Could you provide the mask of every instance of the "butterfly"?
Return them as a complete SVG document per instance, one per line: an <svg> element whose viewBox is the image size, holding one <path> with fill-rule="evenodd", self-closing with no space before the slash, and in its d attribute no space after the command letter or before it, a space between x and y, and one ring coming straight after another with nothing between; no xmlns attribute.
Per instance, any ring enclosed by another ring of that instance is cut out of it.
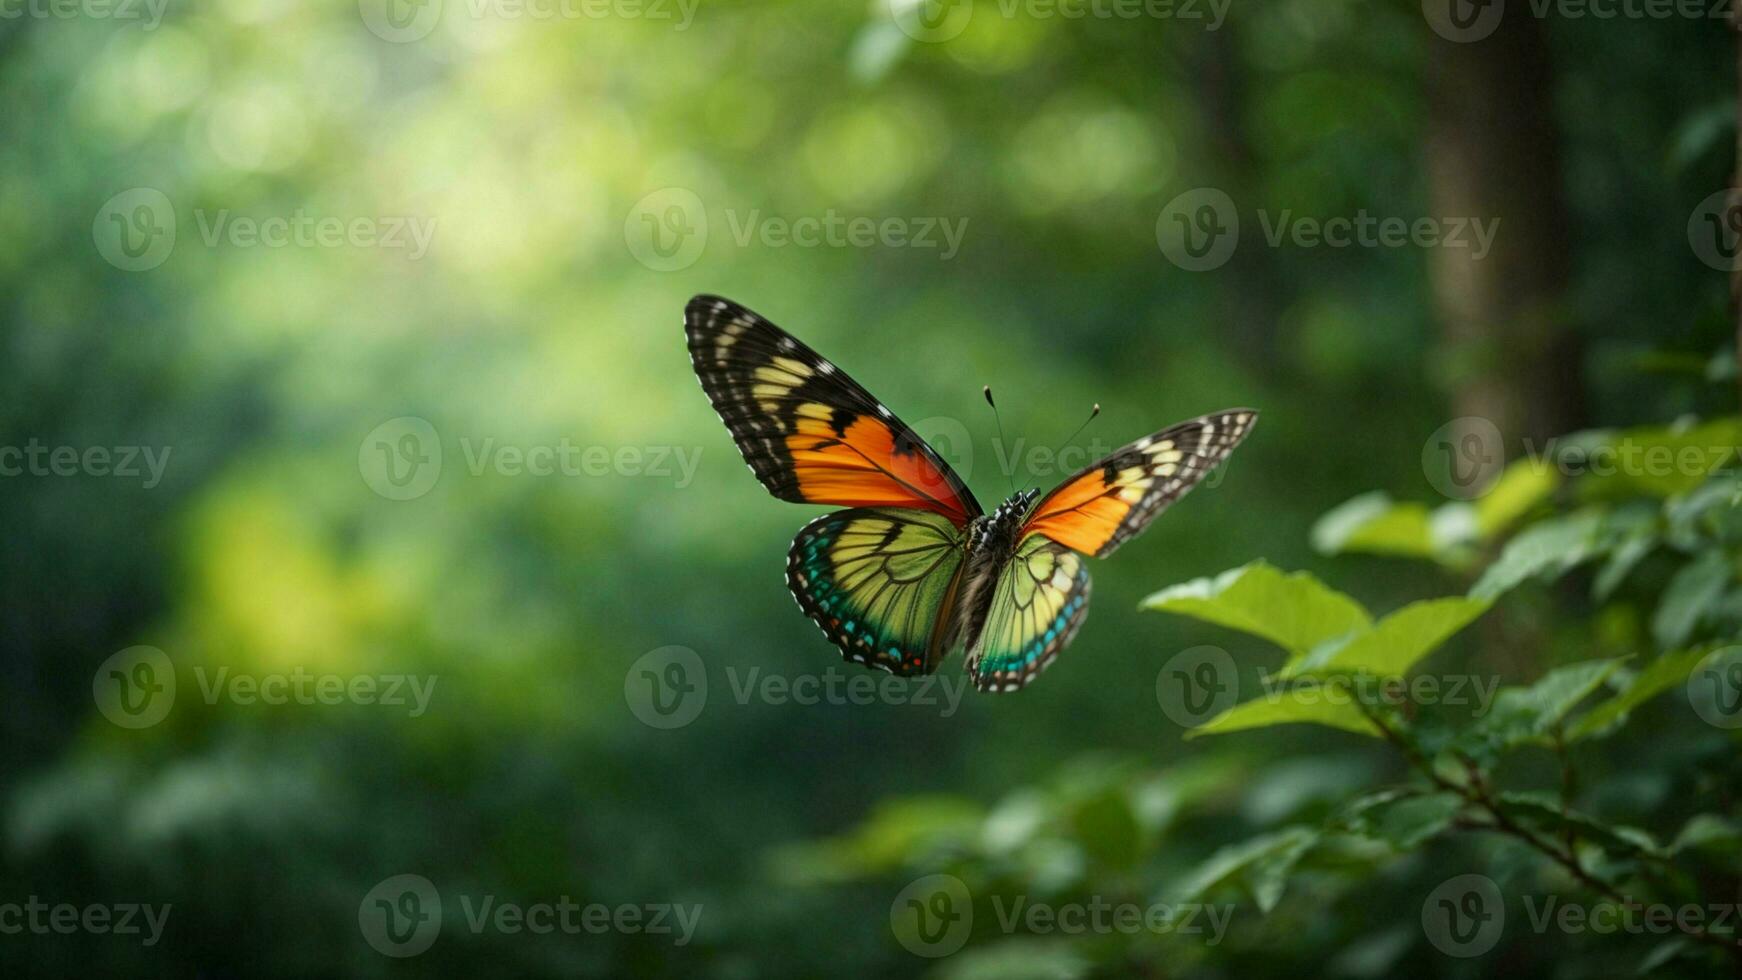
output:
<svg viewBox="0 0 1742 980"><path fill-rule="evenodd" d="M757 479L778 499L848 508L819 516L800 530L788 554L786 581L799 606L849 661L907 676L932 673L959 643L967 649L967 669L979 691L1014 691L1032 681L1072 639L1086 613L1091 584L1084 556L1107 557L1199 482L1252 430L1257 412L1239 407L1185 421L1130 443L1068 478L1044 497L1035 488L1016 493L988 515L940 454L844 371L765 318L727 299L699 294L686 305L685 326L688 350L704 391Z"/></svg>

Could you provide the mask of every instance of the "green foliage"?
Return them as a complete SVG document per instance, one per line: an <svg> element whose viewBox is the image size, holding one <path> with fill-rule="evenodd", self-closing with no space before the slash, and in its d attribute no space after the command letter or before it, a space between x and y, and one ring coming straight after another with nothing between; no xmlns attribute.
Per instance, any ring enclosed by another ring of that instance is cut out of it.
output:
<svg viewBox="0 0 1742 980"><path fill-rule="evenodd" d="M1321 808L1247 804L1266 819L1187 866L1153 860L1126 791L1101 790L1066 802L1032 798L1028 826L1053 825L1076 839L1083 872L1103 883L1139 881L1176 902L1238 901L1280 928L1344 889L1371 887L1426 855L1461 846L1470 864L1528 894L1551 893L1558 902L1615 902L1622 896L1687 908L1723 898L1707 889L1738 879L1742 826L1722 814L1724 792L1694 787L1686 800L1662 790L1657 808L1619 805L1620 769L1607 770L1611 785L1587 788L1581 770L1605 769L1606 755L1634 750L1644 716L1668 745L1704 746L1733 757L1736 741L1664 695L1723 673L1710 658L1742 637L1735 569L1741 539L1736 476L1693 459L1699 440L1736 434L1728 421L1574 440L1638 455L1681 453L1700 479L1559 471L1521 462L1506 469L1489 496L1427 508L1369 494L1336 508L1313 531L1320 550L1414 557L1464 580L1468 594L1414 600L1375 620L1360 601L1305 572L1286 573L1261 560L1155 592L1141 608L1236 631L1282 648L1282 666L1262 669L1263 691L1190 728L1187 737L1257 733L1301 723L1382 745L1406 771L1355 768L1355 782L1332 789L1319 769L1302 770L1305 781L1329 791ZM1531 676L1477 665L1476 653L1500 634L1471 624L1542 617L1545 600L1582 594L1598 606L1559 623L1558 657ZM1735 941L1733 927L1689 921L1635 955L1654 970L1699 972L1725 962ZM1212 820L1223 810L1215 794L1171 794L1170 828L1196 809ZM1464 675L1492 672L1494 683L1470 704L1435 697ZM1352 948L1391 963L1409 943L1376 935ZM1279 773L1259 773L1251 793L1301 797ZM1611 937L1580 934L1572 947L1598 964ZM1559 582L1586 569L1590 587L1570 590ZM1592 658L1578 649L1610 650L1617 641L1643 645ZM1102 943L1075 947L1107 965ZM1476 840L1505 841L1500 849L1463 845ZM960 866L983 875L989 868L969 858ZM1653 785L1667 774L1640 772L1635 777ZM1432 880L1404 903L1419 905Z"/></svg>

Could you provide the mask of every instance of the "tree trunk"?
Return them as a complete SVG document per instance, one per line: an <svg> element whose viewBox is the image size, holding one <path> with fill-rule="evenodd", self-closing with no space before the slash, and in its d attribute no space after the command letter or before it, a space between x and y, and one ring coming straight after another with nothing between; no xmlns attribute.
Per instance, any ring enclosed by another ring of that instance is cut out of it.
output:
<svg viewBox="0 0 1742 980"><path fill-rule="evenodd" d="M1579 345L1566 313L1569 223L1562 198L1558 135L1552 112L1553 77L1541 23L1521 4L1508 6L1491 36L1459 43L1434 34L1429 52L1426 169L1433 216L1498 222L1491 249L1479 257L1477 248L1434 247L1429 254L1430 280L1450 374L1454 414L1489 419L1512 448L1527 437L1536 444L1577 427L1582 420Z"/></svg>

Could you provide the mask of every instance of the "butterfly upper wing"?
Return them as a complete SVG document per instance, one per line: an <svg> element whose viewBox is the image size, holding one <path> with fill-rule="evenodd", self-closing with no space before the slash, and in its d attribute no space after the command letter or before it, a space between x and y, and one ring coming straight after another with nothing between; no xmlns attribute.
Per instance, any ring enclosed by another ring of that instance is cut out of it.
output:
<svg viewBox="0 0 1742 980"><path fill-rule="evenodd" d="M856 382L800 341L757 314L720 297L703 295L693 298L686 307L685 326L690 356L703 388L756 477L774 496L791 501L862 507L899 506L935 511L962 527L982 512L977 502L951 468L923 440Z"/></svg>
<svg viewBox="0 0 1742 980"><path fill-rule="evenodd" d="M965 552L964 532L945 516L930 511L906 508L860 508L829 513L810 522L797 536L788 557L787 582L801 608L849 660L904 675L931 673L957 639L956 599Z"/></svg>
<svg viewBox="0 0 1742 980"><path fill-rule="evenodd" d="M1232 409L1183 422L1133 442L1068 479L1037 504L1025 527L1025 532L1042 535L1085 554L1106 557L1145 528L1166 507L1187 493L1250 433L1258 415L1253 409Z"/></svg>
<svg viewBox="0 0 1742 980"><path fill-rule="evenodd" d="M979 691L1012 691L1021 688L1047 667L1070 641L1085 615L1091 584L1084 557L1038 533L1021 539L1012 558L996 571L989 585L990 595L979 599L968 627L968 668Z"/></svg>

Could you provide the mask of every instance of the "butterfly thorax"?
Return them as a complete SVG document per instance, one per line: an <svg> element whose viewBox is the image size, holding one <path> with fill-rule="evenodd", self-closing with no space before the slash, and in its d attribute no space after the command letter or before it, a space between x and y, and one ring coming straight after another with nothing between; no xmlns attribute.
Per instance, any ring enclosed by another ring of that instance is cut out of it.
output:
<svg viewBox="0 0 1742 980"><path fill-rule="evenodd" d="M968 549L970 564L991 560L994 564L1006 561L1014 553L1025 520L1039 493L1036 488L1018 492L998 506L992 514L975 518L968 527Z"/></svg>
<svg viewBox="0 0 1742 980"><path fill-rule="evenodd" d="M998 506L993 513L975 518L967 528L967 554L962 573L963 581L959 614L962 618L961 639L971 645L983 626L991 598L991 585L1014 554L1021 539L1024 523L1039 494L1037 489L1018 492Z"/></svg>

